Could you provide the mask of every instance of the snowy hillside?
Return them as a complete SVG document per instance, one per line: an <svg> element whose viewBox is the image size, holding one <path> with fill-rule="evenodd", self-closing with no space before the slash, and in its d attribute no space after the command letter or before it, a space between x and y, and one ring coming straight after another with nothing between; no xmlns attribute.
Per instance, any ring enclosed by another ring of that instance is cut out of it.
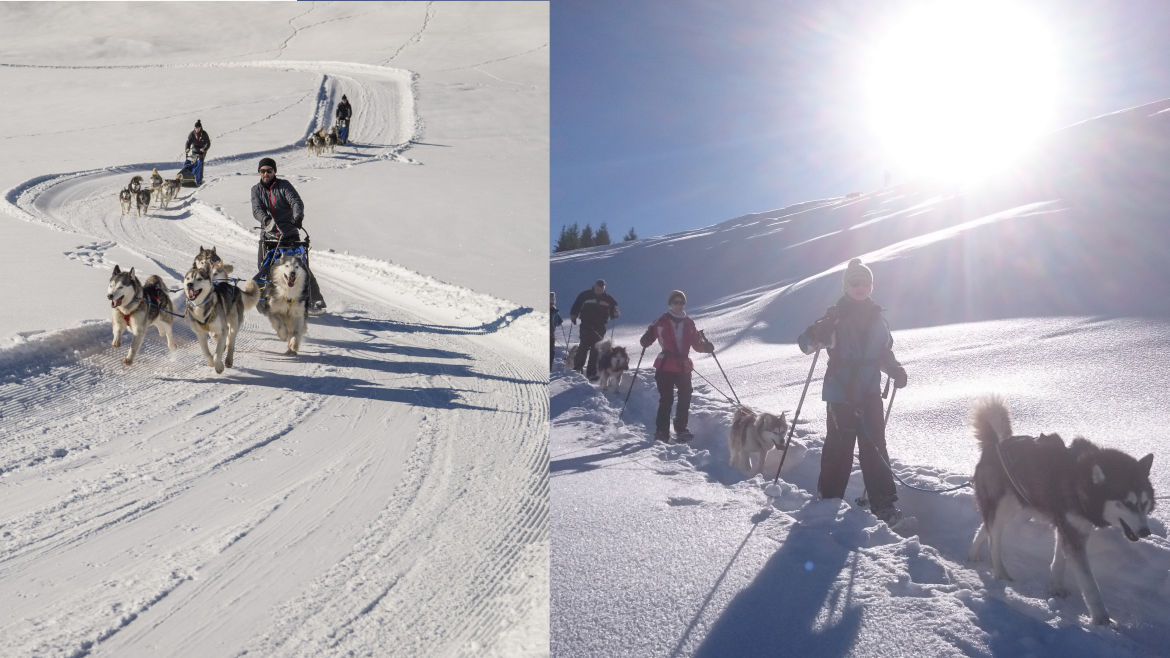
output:
<svg viewBox="0 0 1170 658"><path fill-rule="evenodd" d="M1170 546L1166 530L1170 481L1164 437L1170 418L1170 314L1163 214L1170 201L1164 166L1170 142L1170 101L1097 118L1058 132L1027 162L993 180L946 190L908 183L746 216L703 229L553 256L550 276L566 317L571 300L600 276L623 310L613 333L638 361L637 337L665 310L668 291L681 287L688 295L688 311L717 347L718 365L709 355L696 358L690 446L651 441L657 397L650 367L658 347L648 350L622 420L623 395L603 394L557 362L551 382L552 647L555 655L945 655L1159 655L1170 640ZM1132 545L1116 529L1097 532L1089 543L1090 558L1116 628L1089 628L1080 594L1050 599L1046 580L1053 539L1048 526L1019 518L1012 526L1005 555L1015 583L994 581L986 563L968 563L967 550L980 522L970 489L933 493L968 482L979 453L966 421L973 400L985 393L1001 393L1010 404L1017 433L1079 435L1138 456L1155 453L1152 478L1159 500L1151 538ZM909 486L899 484L900 506L920 521L916 536L902 538L850 503L863 492L856 469L844 502L814 500L826 416L819 389L825 361L818 363L783 474L784 494L771 502L762 491L780 461L773 453L764 477L749 479L728 464L727 436L735 403L792 416L812 364L794 345L796 336L840 297L843 266L859 256L875 271L874 300L883 305L910 382L894 399L887 437L894 470Z"/></svg>
<svg viewBox="0 0 1170 658"><path fill-rule="evenodd" d="M2 655L541 655L548 646L547 381L542 359L548 191L548 6L542 3L5 3L0 9L0 85L9 90L4 109L0 261L10 286L0 321L0 605L6 612L0 643ZM177 352L171 353L152 328L133 367L121 365L127 347L112 349L106 285L114 264L163 277L181 314L180 280L200 246L212 246L245 277L255 272L256 236L248 198L260 157L270 156L304 199L313 268L330 308L311 320L302 352L291 358L263 315L248 311L232 368L218 376L202 359L190 328L176 321ZM176 175L186 135L198 118L213 139L202 188L184 188L176 202L145 217L120 214L117 193L135 175ZM305 152L304 137L329 124L342 93L355 105L350 143L320 157Z"/></svg>

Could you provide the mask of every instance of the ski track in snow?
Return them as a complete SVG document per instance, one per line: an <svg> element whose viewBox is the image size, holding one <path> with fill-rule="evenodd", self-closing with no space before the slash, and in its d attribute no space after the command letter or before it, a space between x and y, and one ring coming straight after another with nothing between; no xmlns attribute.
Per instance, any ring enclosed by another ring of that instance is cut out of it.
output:
<svg viewBox="0 0 1170 658"><path fill-rule="evenodd" d="M312 319L301 355L289 358L263 316L250 311L238 340L235 367L218 376L206 365L183 318L174 319L178 350L172 354L152 328L133 367L121 365L130 340L112 349L109 323L90 322L0 351L0 483L9 513L0 522L0 602L10 613L4 623L0 654L113 655L146 649L155 655L381 653L389 646L401 656L490 652L509 630L547 609L548 419L547 376L534 344L543 344L544 320L530 309L446 284L383 261L314 250L313 270L328 287L332 313ZM199 245L212 245L240 273L251 270L257 238L186 187L168 210L152 209L150 217L121 216L112 192L153 162L40 176L8 190L3 206L9 215L78 236L78 246L62 256L95 268L95 292L103 287L114 247L153 263L138 276L159 273L174 292ZM390 68L331 62L258 62L211 66L265 66L321 72L317 109L304 134L328 123L340 80L358 91L364 138L384 147L376 159L399 159L422 129L411 100L413 75ZM285 171L346 165L307 156L297 143L277 147ZM203 189L216 185L217 170L257 156L248 152L209 159ZM38 582L27 573L54 573L53 583ZM245 646L220 644L253 637ZM181 314L182 295L171 294Z"/></svg>

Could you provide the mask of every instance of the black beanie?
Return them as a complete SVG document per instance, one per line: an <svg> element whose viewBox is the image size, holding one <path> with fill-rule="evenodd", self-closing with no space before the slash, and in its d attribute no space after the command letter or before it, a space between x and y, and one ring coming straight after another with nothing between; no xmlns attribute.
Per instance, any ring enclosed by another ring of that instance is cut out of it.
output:
<svg viewBox="0 0 1170 658"><path fill-rule="evenodd" d="M202 128L201 120L199 120L197 119L194 125L197 128Z"/></svg>
<svg viewBox="0 0 1170 658"><path fill-rule="evenodd" d="M262 168L266 166L271 166L275 173L276 169L276 165L275 160L269 157L264 157L259 162L258 169Z"/></svg>

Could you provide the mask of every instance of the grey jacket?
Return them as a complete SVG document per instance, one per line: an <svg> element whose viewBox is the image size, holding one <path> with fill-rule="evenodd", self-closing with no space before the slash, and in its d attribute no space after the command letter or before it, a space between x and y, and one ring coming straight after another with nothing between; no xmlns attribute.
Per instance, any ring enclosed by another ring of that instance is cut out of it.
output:
<svg viewBox="0 0 1170 658"><path fill-rule="evenodd" d="M264 183L258 183L251 189L251 200L253 217L264 227L266 233L279 233L283 240L299 240L299 229L302 225L304 209L302 201L294 187L287 180L275 178L271 188L265 188ZM275 220L275 232L273 228L273 220Z"/></svg>
<svg viewBox="0 0 1170 658"><path fill-rule="evenodd" d="M835 315L835 324L828 347L829 360L822 388L822 400L831 403L859 403L867 397L880 396L881 372L889 374L900 366L892 351L893 340L880 306L868 299L860 302L844 297L826 315ZM817 343L813 337L814 327L810 326L798 338L798 346L806 355L816 351Z"/></svg>

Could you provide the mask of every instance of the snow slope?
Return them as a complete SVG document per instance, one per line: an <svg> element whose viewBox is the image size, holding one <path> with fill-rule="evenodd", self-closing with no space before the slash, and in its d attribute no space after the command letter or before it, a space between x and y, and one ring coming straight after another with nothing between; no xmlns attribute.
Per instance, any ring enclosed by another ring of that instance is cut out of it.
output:
<svg viewBox="0 0 1170 658"><path fill-rule="evenodd" d="M620 422L625 395L603 394L557 362L550 384L552 646L554 655L741 655L976 656L1000 655L1163 656L1170 637L1170 545L1166 530L1170 484L1164 429L1170 421L1170 314L1163 211L1170 203L1164 163L1170 147L1170 101L1096 118L1057 132L1025 163L999 177L945 190L912 183L750 215L697 230L553 256L550 276L565 315L575 295L603 276L623 312L613 333L639 359L636 339L663 310L671 288L687 292L689 312L718 348L717 358L696 357L690 446L651 441L657 397L650 366L658 348L649 349ZM965 420L973 400L989 392L1006 397L1017 433L1079 435L1138 456L1155 452L1152 479L1159 499L1149 539L1132 545L1114 528L1095 533L1089 544L1090 558L1116 627L1090 628L1076 586L1068 598L1050 598L1046 581L1053 540L1048 525L1019 518L1012 526L1005 558L1014 583L992 580L986 563L968 563L966 553L980 521L967 483L979 453ZM910 384L895 397L887 435L902 508L919 520L917 534L902 538L851 504L864 488L856 470L844 502L814 498L826 415L819 394L824 358L814 372L776 499L762 493L780 462L772 453L764 476L749 479L728 464L727 435L736 398L756 409L794 413L813 363L794 346L796 336L841 295L842 267L857 255L875 270L875 299L886 311Z"/></svg>
<svg viewBox="0 0 1170 658"><path fill-rule="evenodd" d="M0 85L24 92L4 99L0 264L11 285L0 327L0 597L4 615L0 655L541 655L548 650L547 387L542 344L547 201L548 107L547 3L6 3L0 9ZM125 348L111 349L106 282L114 264L161 276L174 292L199 246L212 246L245 277L255 271L256 235L247 195L262 156L273 156L304 199L314 267L331 312L311 321L302 354L289 358L264 317L248 312L233 368L218 376L203 362L191 332L179 319L175 354L151 330L133 367L122 366ZM187 132L198 117L213 139L203 185L146 217L120 215L116 194L133 175L174 177ZM303 137L328 123L343 92L355 105L351 144L319 158L304 152Z"/></svg>

